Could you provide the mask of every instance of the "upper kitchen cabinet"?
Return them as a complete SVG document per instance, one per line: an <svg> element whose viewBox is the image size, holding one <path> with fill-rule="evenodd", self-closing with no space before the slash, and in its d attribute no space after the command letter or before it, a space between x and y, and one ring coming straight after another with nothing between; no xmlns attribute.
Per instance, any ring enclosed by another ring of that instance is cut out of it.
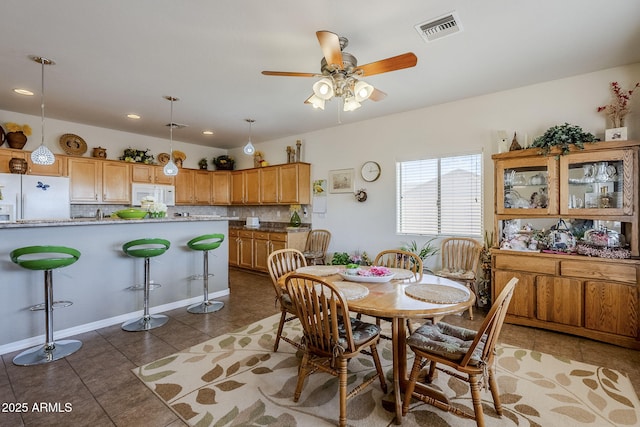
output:
<svg viewBox="0 0 640 427"><path fill-rule="evenodd" d="M165 175L162 166L150 165L146 164L135 163L131 165L131 170L132 182L141 183L149 183L163 185L174 185L174 177Z"/></svg>
<svg viewBox="0 0 640 427"><path fill-rule="evenodd" d="M195 197L194 194L194 174L195 170L191 169L184 169L180 168L178 171L178 175L175 176L175 195L176 199L175 201L177 205L190 205L194 204Z"/></svg>
<svg viewBox="0 0 640 427"><path fill-rule="evenodd" d="M309 204L311 187L310 184L310 164L306 163L292 163L255 169L250 169L259 171L259 204L264 205L291 204Z"/></svg>
<svg viewBox="0 0 640 427"><path fill-rule="evenodd" d="M231 172L231 204L239 204L256 205L260 204L260 176L259 169L248 169L244 170L236 171Z"/></svg>
<svg viewBox="0 0 640 427"><path fill-rule="evenodd" d="M37 165L32 162L30 158L30 152L14 149L0 149L0 173L10 173L9 163L12 158L17 158L27 160L27 173L32 175L55 176L66 176L66 156L59 155L55 155L55 162L51 165Z"/></svg>
<svg viewBox="0 0 640 427"><path fill-rule="evenodd" d="M279 198L278 202L282 204L310 204L310 198L311 187L310 178L310 164L306 163L294 163L278 166L278 178Z"/></svg>
<svg viewBox="0 0 640 427"><path fill-rule="evenodd" d="M210 172L212 203L214 205L229 205L231 202L231 177L229 172L224 171Z"/></svg>
<svg viewBox="0 0 640 427"><path fill-rule="evenodd" d="M72 203L118 203L126 204L130 203L130 164L125 162L107 161L88 158L79 158L69 157L67 161L67 168L70 179L70 197Z"/></svg>
<svg viewBox="0 0 640 427"><path fill-rule="evenodd" d="M212 180L209 172L205 170L193 170L194 178L194 203L197 205L212 205Z"/></svg>

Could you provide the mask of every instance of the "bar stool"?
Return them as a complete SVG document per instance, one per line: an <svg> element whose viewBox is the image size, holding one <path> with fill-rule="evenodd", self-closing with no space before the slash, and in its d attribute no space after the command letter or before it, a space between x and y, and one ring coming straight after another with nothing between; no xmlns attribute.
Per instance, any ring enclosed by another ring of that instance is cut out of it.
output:
<svg viewBox="0 0 640 427"><path fill-rule="evenodd" d="M44 306L45 316L46 338L44 346L39 346L23 351L12 360L15 365L28 366L48 363L65 357L79 350L82 346L82 342L77 340L61 340L54 343L53 332L53 289L52 270L68 266L76 262L82 254L76 249L60 246L30 246L17 249L10 253L11 260L18 265L29 270L44 270L44 283L45 299Z"/></svg>
<svg viewBox="0 0 640 427"><path fill-rule="evenodd" d="M202 251L204 260L203 275L195 275L190 278L193 279L203 279L204 298L203 302L192 305L188 307L187 311L196 314L202 314L216 312L224 307L224 302L209 300L208 295L208 278L215 275L208 273L208 254L210 250L213 250L218 248L224 240L224 234L207 234L191 239L187 244L188 247L193 250Z"/></svg>
<svg viewBox="0 0 640 427"><path fill-rule="evenodd" d="M170 248L170 242L164 239L156 238L146 238L134 240L126 243L121 247L128 256L140 258L144 258L144 310L143 317L125 322L121 327L123 330L132 332L145 331L159 327L167 323L168 317L164 315L149 315L150 267L150 258L164 254Z"/></svg>

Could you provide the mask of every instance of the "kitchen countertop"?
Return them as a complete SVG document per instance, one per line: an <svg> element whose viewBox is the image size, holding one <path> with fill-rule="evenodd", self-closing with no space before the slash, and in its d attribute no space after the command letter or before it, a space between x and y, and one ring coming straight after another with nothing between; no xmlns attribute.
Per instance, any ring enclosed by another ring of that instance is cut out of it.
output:
<svg viewBox="0 0 640 427"><path fill-rule="evenodd" d="M134 224L147 223L166 223L206 221L223 221L238 220L238 217L229 217L205 215L192 215L187 216L145 219L129 219L113 218L109 217L101 219L91 218L52 219L30 220L21 220L14 222L0 223L0 229L13 228L24 228L44 227L67 226L100 225L126 224L130 223Z"/></svg>
<svg viewBox="0 0 640 427"><path fill-rule="evenodd" d="M289 222L267 222L261 223L259 227L247 227L244 221L230 221L229 226L230 229L244 230L251 231L274 232L288 232L292 233L301 232L307 232L311 230L311 227L305 224L299 227L289 227Z"/></svg>

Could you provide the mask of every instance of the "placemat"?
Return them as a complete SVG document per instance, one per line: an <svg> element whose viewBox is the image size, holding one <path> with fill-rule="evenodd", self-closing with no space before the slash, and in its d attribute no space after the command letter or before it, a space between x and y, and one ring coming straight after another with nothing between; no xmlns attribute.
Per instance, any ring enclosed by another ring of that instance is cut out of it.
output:
<svg viewBox="0 0 640 427"><path fill-rule="evenodd" d="M399 268L390 268L391 272L395 273L394 278L396 280L403 280L416 278L414 274L411 270Z"/></svg>
<svg viewBox="0 0 640 427"><path fill-rule="evenodd" d="M347 301L360 299L366 297L369 293L369 289L362 285L356 283L345 281L336 281L332 282L338 289L342 294Z"/></svg>
<svg viewBox="0 0 640 427"><path fill-rule="evenodd" d="M422 301L434 303L450 304L462 302L468 299L468 295L465 291L449 286L433 284L414 284L406 287L405 292L408 296Z"/></svg>
<svg viewBox="0 0 640 427"><path fill-rule="evenodd" d="M322 277L325 276L330 276L338 273L339 268L335 266L324 266L311 266L301 267L295 270L298 273L308 274Z"/></svg>

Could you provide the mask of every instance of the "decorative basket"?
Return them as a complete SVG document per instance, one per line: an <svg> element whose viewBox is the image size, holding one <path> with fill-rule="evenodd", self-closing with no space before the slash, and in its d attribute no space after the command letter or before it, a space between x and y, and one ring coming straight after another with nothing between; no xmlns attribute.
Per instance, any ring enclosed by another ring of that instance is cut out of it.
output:
<svg viewBox="0 0 640 427"><path fill-rule="evenodd" d="M26 145L27 141L27 137L21 130L16 132L6 132L5 138L10 148L17 149L22 149Z"/></svg>
<svg viewBox="0 0 640 427"><path fill-rule="evenodd" d="M11 173L18 174L25 174L27 171L27 167L28 165L26 160L21 158L11 158L9 162L9 169Z"/></svg>
<svg viewBox="0 0 640 427"><path fill-rule="evenodd" d="M628 248L618 247L600 246L586 243L582 242L579 242L576 247L576 252L581 255L591 256L603 258L616 259L625 259L630 258L631 254L630 250Z"/></svg>

